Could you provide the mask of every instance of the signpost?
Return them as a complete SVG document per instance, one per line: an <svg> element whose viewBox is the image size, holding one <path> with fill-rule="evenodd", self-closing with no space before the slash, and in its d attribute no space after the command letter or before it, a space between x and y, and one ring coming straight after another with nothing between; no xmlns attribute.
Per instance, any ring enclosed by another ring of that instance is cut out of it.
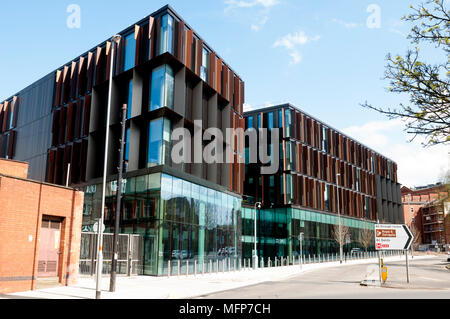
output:
<svg viewBox="0 0 450 319"><path fill-rule="evenodd" d="M376 249L379 253L383 250L404 250L406 258L406 267L407 281L409 284L409 271L408 254L407 252L410 247L412 243L413 237L412 233L406 225L398 224L375 224L375 243ZM380 282L381 280L381 265L380 267Z"/></svg>
<svg viewBox="0 0 450 319"><path fill-rule="evenodd" d="M300 243L300 266L302 270L303 259L302 244L304 237L304 233L302 232L298 235L298 239Z"/></svg>

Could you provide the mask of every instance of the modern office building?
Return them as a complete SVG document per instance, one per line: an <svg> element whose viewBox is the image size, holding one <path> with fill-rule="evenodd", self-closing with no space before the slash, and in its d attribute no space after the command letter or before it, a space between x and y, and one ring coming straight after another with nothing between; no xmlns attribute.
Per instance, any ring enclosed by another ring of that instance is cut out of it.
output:
<svg viewBox="0 0 450 319"><path fill-rule="evenodd" d="M171 161L171 131L176 128L187 128L194 139L194 130L202 132L211 127L222 129L243 127L244 83L237 73L168 5L119 33L122 39L118 42L114 62L111 58L114 43L109 39L101 43L0 104L0 157L30 162L30 178L46 182L75 187L85 192L83 230L88 233L100 216L106 129L110 135L107 172L106 232L111 232L114 224L117 170L121 132L121 106L127 104L125 163L121 223L121 233L140 234L137 273L149 275L167 274L167 261L171 259L195 259L201 263L225 251L232 257L240 257L240 220L244 173L244 164L239 164L236 149L230 151L235 160L232 164L209 163L176 164ZM106 128L106 113L108 101L110 69L112 62L114 67L112 88L110 125ZM93 244L82 239L81 258L92 255ZM194 125L194 120L202 120L202 126Z"/></svg>
<svg viewBox="0 0 450 319"><path fill-rule="evenodd" d="M348 227L350 235L346 240L346 251L353 247L361 247L359 240L362 229L373 229L376 222L385 223L403 223L401 204L400 186L397 181L397 166L394 162L290 104L276 106L245 112L246 128L255 128L280 129L279 160L279 168L277 173L269 175L260 175L261 162L246 165L244 188L245 195L243 211L243 247L244 257L251 257L254 243L254 202L262 202L262 208L257 215L257 226L258 256L268 257L295 256L300 251L298 234L304 232L303 253L307 255L334 253L338 252L338 243L333 238L333 226L339 223L338 212L342 225ZM249 163L249 141L246 136L246 163ZM268 154L273 158L273 151L268 147ZM269 145L272 137L268 134Z"/></svg>

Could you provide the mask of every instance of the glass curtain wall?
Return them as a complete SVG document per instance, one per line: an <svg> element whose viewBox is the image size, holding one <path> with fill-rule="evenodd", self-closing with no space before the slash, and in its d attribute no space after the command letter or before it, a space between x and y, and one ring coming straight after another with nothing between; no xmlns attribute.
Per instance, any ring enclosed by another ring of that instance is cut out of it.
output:
<svg viewBox="0 0 450 319"><path fill-rule="evenodd" d="M207 272L210 259L215 262L230 258L240 258L241 252L240 246L241 240L240 228L241 222L241 199L225 193L214 190L165 174L158 173L125 179L122 186L122 207L120 233L134 234L140 237L142 244L136 253L140 261L138 265L138 274L145 275L167 275L170 260L173 275L177 272L178 261L180 261L180 269L182 273L186 273L186 260L190 265L189 273L193 273L194 262L197 261L197 271L201 272L204 264ZM89 186L85 189L86 193L83 216L83 232L92 231L92 225L99 219L100 213L102 188L100 184ZM117 181L107 183L106 200L105 233L113 233L117 188Z"/></svg>
<svg viewBox="0 0 450 319"><path fill-rule="evenodd" d="M171 123L169 119L165 118L158 118L158 119L150 121L149 125L148 138L147 167L160 166L158 165L170 164L170 160L171 142L170 138L171 132Z"/></svg>
<svg viewBox="0 0 450 319"><path fill-rule="evenodd" d="M125 45L124 56L123 71L125 71L129 70L135 66L135 62L136 44L135 35L136 34L132 33L125 37Z"/></svg>
<svg viewBox="0 0 450 319"><path fill-rule="evenodd" d="M161 33L159 45L159 50L158 55L160 55L167 52L172 53L173 53L173 37L174 21L173 17L168 14L165 14L161 19Z"/></svg>
<svg viewBox="0 0 450 319"><path fill-rule="evenodd" d="M150 98L150 103L149 110L152 111L163 107L167 107L173 110L174 96L174 73L172 68L168 65L163 65L156 68L152 71L151 79Z"/></svg>
<svg viewBox="0 0 450 319"><path fill-rule="evenodd" d="M274 257L300 256L300 244L298 238L299 233L304 232L304 240L302 244L302 252L305 257L322 254L336 254L339 250L338 244L333 238L333 230L334 226L339 224L338 217L331 215L292 208L277 208L275 209L265 209L258 212L257 217L257 226L258 256L264 256L266 265L269 256L273 263ZM251 258L252 254L254 239L254 208L242 207L242 245L244 258ZM347 253L354 247L363 248L359 242L362 229L367 229L374 230L374 223L366 221L341 217L341 222L343 226L349 227L350 238L350 242L344 246L344 252ZM369 247L370 251L375 247Z"/></svg>

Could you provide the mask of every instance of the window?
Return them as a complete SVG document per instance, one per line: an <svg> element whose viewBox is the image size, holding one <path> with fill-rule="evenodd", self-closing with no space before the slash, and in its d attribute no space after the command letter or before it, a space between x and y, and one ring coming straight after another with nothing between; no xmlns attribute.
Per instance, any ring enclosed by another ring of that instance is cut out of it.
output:
<svg viewBox="0 0 450 319"><path fill-rule="evenodd" d="M288 108L286 111L285 109L285 135L286 137L290 137L291 121L291 112Z"/></svg>
<svg viewBox="0 0 450 319"><path fill-rule="evenodd" d="M327 136L327 128L325 127L323 127L322 132L322 151L327 152L327 143L328 145Z"/></svg>
<svg viewBox="0 0 450 319"><path fill-rule="evenodd" d="M203 47L202 56L202 63L200 72L200 76L204 81L208 81L208 74L209 56L209 52L204 48Z"/></svg>
<svg viewBox="0 0 450 319"><path fill-rule="evenodd" d="M136 45L135 34L133 33L125 37L125 49L123 71L127 71L135 66L135 59Z"/></svg>
<svg viewBox="0 0 450 319"><path fill-rule="evenodd" d="M253 116L249 116L247 119L247 129L252 128L253 128Z"/></svg>
<svg viewBox="0 0 450 319"><path fill-rule="evenodd" d="M168 14L167 14L162 17L161 22L161 31L159 47L159 54L162 54L167 52L172 53L173 47L173 31L174 19Z"/></svg>
<svg viewBox="0 0 450 319"><path fill-rule="evenodd" d="M280 194L283 195L284 195L284 176L282 173L280 176Z"/></svg>
<svg viewBox="0 0 450 319"><path fill-rule="evenodd" d="M279 117L278 115L279 120L278 127L281 128L283 127L283 109L280 109L279 112Z"/></svg>
<svg viewBox="0 0 450 319"><path fill-rule="evenodd" d="M368 197L365 196L364 199L364 209L365 217L366 219L370 219L369 212L369 208Z"/></svg>
<svg viewBox="0 0 450 319"><path fill-rule="evenodd" d="M325 184L324 195L323 193L324 199L325 209L326 211L330 211L330 188L328 184L326 186Z"/></svg>
<svg viewBox="0 0 450 319"><path fill-rule="evenodd" d="M268 128L269 130L273 128L274 128L274 117L273 112L269 112L268 115Z"/></svg>
<svg viewBox="0 0 450 319"><path fill-rule="evenodd" d="M286 176L286 204L290 204L292 203L293 195L293 188L292 175L288 174Z"/></svg>
<svg viewBox="0 0 450 319"><path fill-rule="evenodd" d="M167 157L170 156L170 135L171 125L169 120L164 118L160 118L150 122L149 126L149 130L147 163L147 167L149 167L166 164L167 162Z"/></svg>
<svg viewBox="0 0 450 319"><path fill-rule="evenodd" d="M356 171L356 190L359 191L360 191L360 169L357 168Z"/></svg>
<svg viewBox="0 0 450 319"><path fill-rule="evenodd" d="M257 129L259 130L261 127L261 114L258 114L258 125Z"/></svg>
<svg viewBox="0 0 450 319"><path fill-rule="evenodd" d="M286 144L286 168L287 170L291 170L292 169L293 161L291 154L292 154L292 143L289 141L287 141Z"/></svg>
<svg viewBox="0 0 450 319"><path fill-rule="evenodd" d="M152 75L151 82L150 111L152 111L163 107L167 107L173 109L174 97L174 74L172 68L168 65L163 65L153 70Z"/></svg>
<svg viewBox="0 0 450 319"><path fill-rule="evenodd" d="M128 92L127 103L127 119L130 119L132 115L132 104L133 86L133 82L131 79L129 82Z"/></svg>

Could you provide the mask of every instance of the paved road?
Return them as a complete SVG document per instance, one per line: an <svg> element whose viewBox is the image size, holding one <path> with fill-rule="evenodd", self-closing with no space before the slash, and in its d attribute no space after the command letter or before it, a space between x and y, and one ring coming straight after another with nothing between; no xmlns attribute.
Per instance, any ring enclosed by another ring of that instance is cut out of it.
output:
<svg viewBox="0 0 450 319"><path fill-rule="evenodd" d="M450 271L445 266L449 264L441 256L428 259L410 260L410 284L406 284L406 275L405 262L393 262L387 263L388 273L387 287L361 286L360 283L371 270L376 269L376 265L352 265L314 270L293 276L288 279L280 281L269 281L254 285L218 293L211 294L200 297L202 299L275 299L279 298L288 299L312 298L323 299L336 298L367 299L396 299L403 298L407 299L414 298L426 299L430 298L437 299L443 298L450 299Z"/></svg>

